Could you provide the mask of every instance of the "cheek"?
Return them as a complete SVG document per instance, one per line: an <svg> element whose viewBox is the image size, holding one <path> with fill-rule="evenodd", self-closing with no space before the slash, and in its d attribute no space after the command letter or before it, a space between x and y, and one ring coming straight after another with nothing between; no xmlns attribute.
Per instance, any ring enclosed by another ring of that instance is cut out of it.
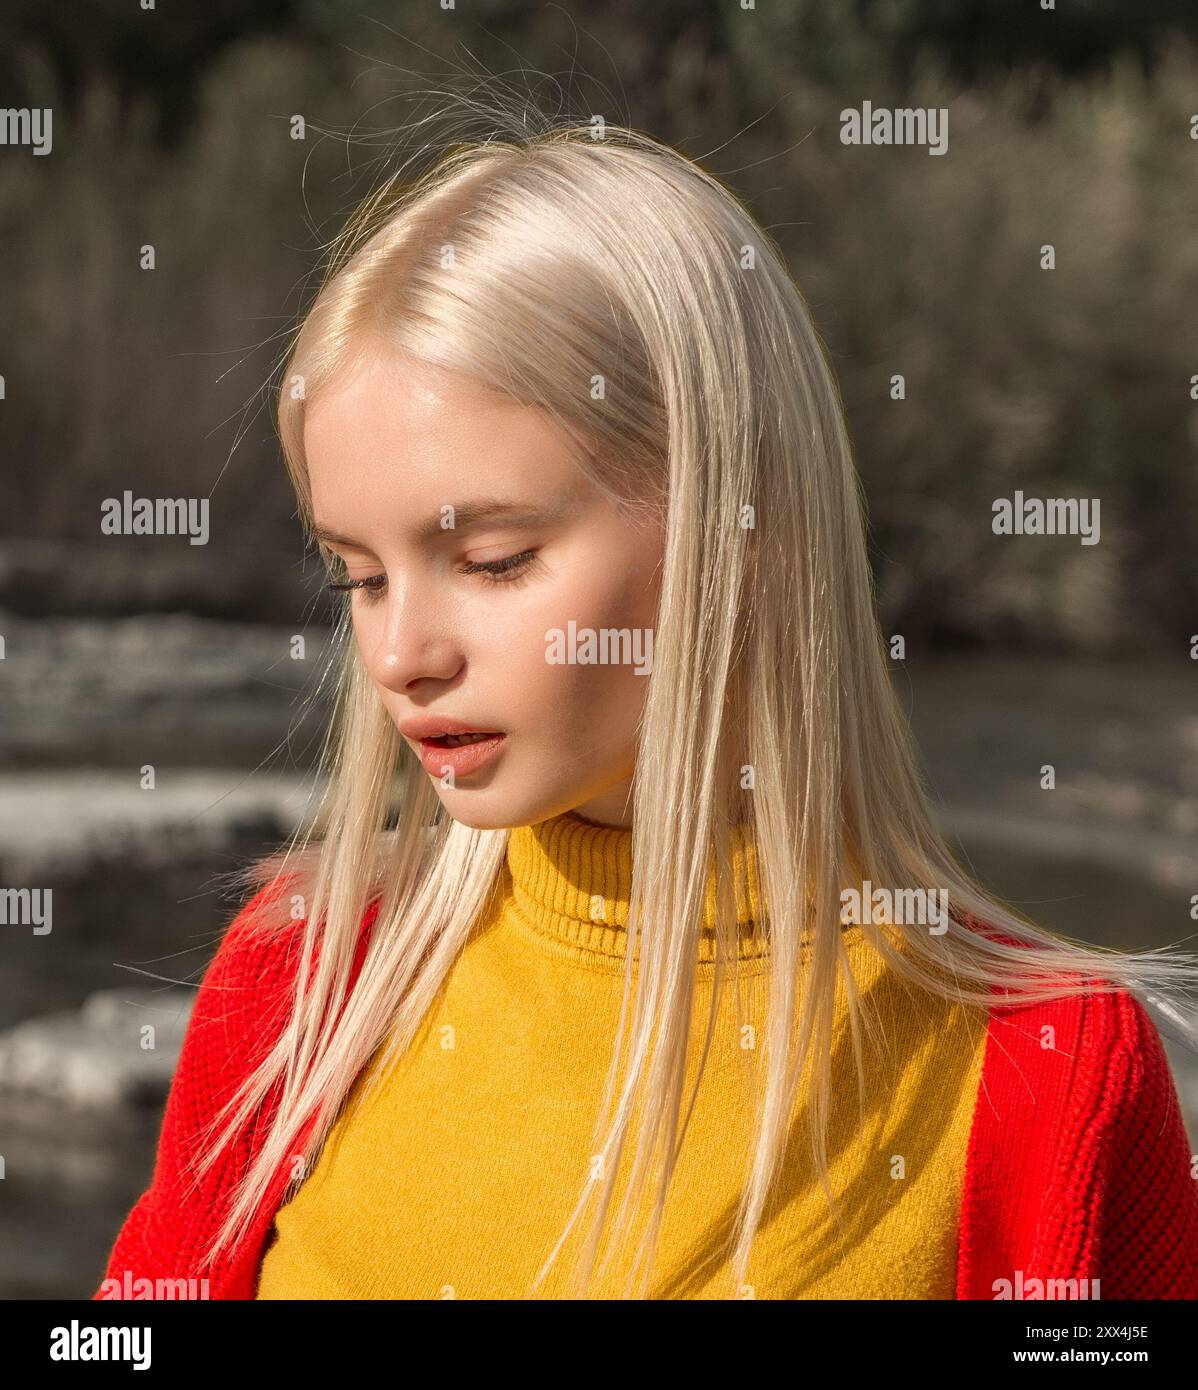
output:
<svg viewBox="0 0 1198 1390"><path fill-rule="evenodd" d="M600 744L623 751L634 738L648 686L648 673L637 674L646 652L652 655L654 632L646 638L643 630L653 628L656 620L656 593L646 575L633 573L631 560L623 570L615 563L606 564L567 592L561 591L539 610L536 640L530 649L535 669L527 673L526 698L522 701L529 710L540 704L539 715L558 738L580 750ZM628 631L633 637L634 663L610 664L591 662L552 664L546 660L545 632L553 627L568 637L571 620L581 641L582 629Z"/></svg>
<svg viewBox="0 0 1198 1390"><path fill-rule="evenodd" d="M541 659L538 670L517 697L521 730L529 737L523 746L534 763L560 772L569 767L575 776L622 768L635 755L638 724L642 714L648 679L626 665L584 664L550 664Z"/></svg>
<svg viewBox="0 0 1198 1390"><path fill-rule="evenodd" d="M370 669L383 633L382 605L371 605L352 596L349 601L351 605L350 613L353 638L359 650L360 656Z"/></svg>

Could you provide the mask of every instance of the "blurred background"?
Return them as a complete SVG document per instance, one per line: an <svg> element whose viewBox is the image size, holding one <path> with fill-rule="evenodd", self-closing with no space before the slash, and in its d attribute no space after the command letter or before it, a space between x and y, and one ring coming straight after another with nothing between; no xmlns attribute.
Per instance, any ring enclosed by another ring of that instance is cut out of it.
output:
<svg viewBox="0 0 1198 1390"><path fill-rule="evenodd" d="M986 0L655 0L592 0L585 5L475 0L447 9L363 0L215 0L184 13L100 0L85 7L7 0L0 22L0 107L53 109L52 153L0 145L0 442L0 887L53 888L53 931L0 925L0 1297L89 1296L124 1214L148 1181L161 1109L194 986L236 904L221 876L281 841L305 809L325 711L316 689L332 616L294 514L266 390L283 338L314 290L321 246L389 165L388 131L409 119L412 82L436 93L478 71L502 72L546 106L631 122L699 158L743 197L785 250L834 361L864 482L884 629L906 640L896 679L914 721L939 816L963 859L999 895L1050 929L1122 947L1177 944L1192 935L1198 822L1198 342L1198 12L1182 0L1075 0L1056 9ZM991 503L1015 493L1101 498L1101 542L993 535ZM123 495L210 499L210 540L100 534L100 503ZM948 150L842 145L840 111L881 106L949 109ZM1169 1044L1192 1138L1198 1133L1198 1069ZM130 1019L153 1024L157 1046L130 1060Z"/></svg>

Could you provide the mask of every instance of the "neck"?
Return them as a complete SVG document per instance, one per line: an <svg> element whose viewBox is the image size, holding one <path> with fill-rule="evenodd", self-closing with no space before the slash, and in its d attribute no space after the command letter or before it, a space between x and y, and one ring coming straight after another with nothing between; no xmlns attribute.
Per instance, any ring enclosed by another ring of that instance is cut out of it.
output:
<svg viewBox="0 0 1198 1390"><path fill-rule="evenodd" d="M527 922L544 935L604 956L622 959L627 955L632 881L632 830L593 824L573 810L531 826L517 827L510 832L507 858L516 905ZM732 830L731 886L735 912L734 934L736 955L743 960L763 956L767 947L754 847L748 825L742 823ZM718 908L713 864L710 869L698 946L698 960L713 963L718 951ZM642 941L638 938L633 957L640 957ZM642 923L638 937L642 939L647 928Z"/></svg>

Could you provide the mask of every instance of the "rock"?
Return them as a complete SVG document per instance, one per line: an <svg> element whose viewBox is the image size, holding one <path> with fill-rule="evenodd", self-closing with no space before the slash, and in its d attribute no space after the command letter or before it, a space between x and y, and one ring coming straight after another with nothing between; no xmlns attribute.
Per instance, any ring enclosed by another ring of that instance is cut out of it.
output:
<svg viewBox="0 0 1198 1390"><path fill-rule="evenodd" d="M111 1113L125 1109L143 1109L160 1105L169 1089L195 995L189 990L126 989L101 991L90 996L79 1010L32 1017L0 1034L0 1097L32 1096L83 1111Z"/></svg>

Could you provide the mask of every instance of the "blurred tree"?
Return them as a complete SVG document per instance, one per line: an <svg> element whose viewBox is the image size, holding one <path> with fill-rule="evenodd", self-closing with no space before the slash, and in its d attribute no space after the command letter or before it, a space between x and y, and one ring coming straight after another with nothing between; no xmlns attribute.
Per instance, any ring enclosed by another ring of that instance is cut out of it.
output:
<svg viewBox="0 0 1198 1390"><path fill-rule="evenodd" d="M50 62L66 111L76 112L81 97L98 73L109 75L122 106L128 108L148 98L156 114L158 137L168 147L184 137L195 113L195 90L202 74L224 49L258 32L278 29L294 22L295 0L206 0L201 4L179 7L165 0L161 7L142 9L137 0L91 0L85 5L47 5L44 0L6 0L0 16L0 88L10 106L41 105L29 84L29 70L21 56L29 49L39 50Z"/></svg>

